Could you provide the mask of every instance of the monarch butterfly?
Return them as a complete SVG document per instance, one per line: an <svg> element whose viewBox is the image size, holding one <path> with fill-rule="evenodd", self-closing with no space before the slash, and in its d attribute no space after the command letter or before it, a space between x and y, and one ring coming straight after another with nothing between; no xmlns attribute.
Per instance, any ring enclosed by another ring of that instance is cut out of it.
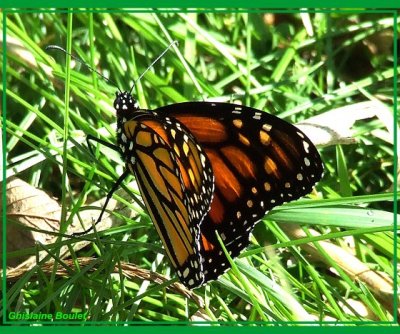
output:
<svg viewBox="0 0 400 334"><path fill-rule="evenodd" d="M294 200L310 192L314 184L321 179L323 169L322 162L318 152L306 135L294 126L274 116L253 108L228 103L190 102L169 105L153 110L142 110L129 92L117 92L114 104L117 115L117 144L125 160L127 169L135 175L144 201L169 258L181 282L191 289L215 279L229 269L229 263L217 238L218 233L231 257L235 257L248 245L250 234L255 224L272 208L285 202Z"/></svg>
<svg viewBox="0 0 400 334"><path fill-rule="evenodd" d="M307 194L322 177L323 166L319 153L313 144L301 130L275 116L253 108L230 103L188 102L169 105L152 110L141 109L131 93L118 91L114 102L117 118L117 146L92 138L119 151L126 162L126 169L107 196L106 202L96 222L100 221L112 193L129 173L134 174L147 209L164 246L166 252L181 282L188 288L193 289L217 278L229 269L230 265L217 238L218 233L232 259L249 245L249 237L256 223L273 207L295 200ZM104 76L60 47L52 45L45 48L63 51L104 78ZM148 69L172 46L174 42L150 65Z"/></svg>

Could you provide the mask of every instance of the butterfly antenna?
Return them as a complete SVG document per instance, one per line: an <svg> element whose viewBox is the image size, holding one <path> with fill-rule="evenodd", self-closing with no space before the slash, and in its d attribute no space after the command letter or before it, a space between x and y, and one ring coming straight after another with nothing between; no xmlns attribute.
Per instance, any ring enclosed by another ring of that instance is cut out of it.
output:
<svg viewBox="0 0 400 334"><path fill-rule="evenodd" d="M130 93L132 93L133 87L134 89L136 83L147 73L147 71L153 67L155 63L157 63L172 46L180 44L176 40L172 42L171 42L165 50L150 64L147 68L139 77L139 78L134 81L134 83L131 88Z"/></svg>
<svg viewBox="0 0 400 334"><path fill-rule="evenodd" d="M78 62L93 72L94 72L105 80L113 85L121 92L117 85L110 79L106 77L98 71L93 68L81 59L74 55L68 52L63 48L57 45L47 45L45 49L46 51L51 50L55 50L60 51L68 55L76 61Z"/></svg>

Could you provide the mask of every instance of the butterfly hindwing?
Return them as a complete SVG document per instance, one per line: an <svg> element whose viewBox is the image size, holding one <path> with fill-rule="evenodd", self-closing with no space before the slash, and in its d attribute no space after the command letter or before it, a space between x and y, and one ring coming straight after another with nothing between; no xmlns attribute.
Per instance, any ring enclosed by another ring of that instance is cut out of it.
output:
<svg viewBox="0 0 400 334"><path fill-rule="evenodd" d="M203 218L209 210L214 188L214 179L209 160L191 134L187 132L186 128L178 122L171 122L166 119L160 120L153 113L143 111L141 116L123 123L121 137L126 140L120 144L129 169L135 174L141 193L152 220L161 239L167 254L182 283L191 289L204 283L204 273L200 248L200 228Z"/></svg>

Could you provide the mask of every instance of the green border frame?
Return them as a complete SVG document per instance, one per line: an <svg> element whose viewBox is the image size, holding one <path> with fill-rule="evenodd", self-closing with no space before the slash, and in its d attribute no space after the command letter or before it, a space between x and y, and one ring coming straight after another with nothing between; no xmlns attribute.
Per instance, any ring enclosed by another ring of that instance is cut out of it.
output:
<svg viewBox="0 0 400 334"><path fill-rule="evenodd" d="M397 41L398 35L396 27L398 12L394 8L400 5L397 1L388 0L384 3L386 10L379 4L380 9L365 9L366 3L357 5L360 1L351 0L354 7L362 6L364 8L323 9L319 10L314 8L300 9L301 6L290 4L288 7L299 9L273 9L276 8L282 8L286 1L273 1L280 5L269 4L267 9L262 7L266 3L252 2L253 8L219 9L213 8L191 9L185 8L175 9L169 8L155 9L150 9L152 2L139 0L141 1L135 3L136 8L130 8L125 10L121 8L108 10L102 9L45 9L24 9L20 7L29 5L26 1L19 1L19 4L12 3L13 9L4 9L3 14L3 77L3 108L2 145L4 149L2 151L2 172L3 180L6 180L6 130L5 126L6 122L6 72L7 68L6 45L6 18L7 14L15 12L23 13L44 12L71 12L75 13L84 12L132 12L190 12L254 12L267 11L283 13L314 12L360 13L360 12L393 14L394 26L394 41ZM334 324L349 325L353 324L370 326L379 324L384 325L396 324L399 320L397 310L398 307L397 288L394 296L394 322L292 322L247 322L233 323L236 325L240 324L245 325L268 325L272 328L275 325L288 325L292 324L303 325L313 325L313 326ZM398 73L394 71L393 81L394 97L393 107L394 111L394 164L393 169L394 181L394 202L393 206L394 216L394 230L397 230L397 128L397 83ZM141 325L144 333L156 331L161 328L153 325L194 325L199 324L204 325L208 324L212 327L207 327L207 331L213 329L212 324L220 324L224 326L233 324L228 322L219 323L211 322L196 322L180 321L176 322L154 322L149 324L142 322L114 322L111 324L118 324ZM3 324L12 325L30 325L34 323L28 321L15 323L15 322L7 320L6 307L7 309L6 292L6 280L3 279L2 290ZM41 324L46 325L71 325L82 324L81 322L67 321L59 321L57 322L45 322L41 323L35 322L35 325ZM161 7L167 7L172 5L173 0L160 0L154 6ZM394 61L394 69L397 69L397 60L398 54L397 43L394 43L393 53ZM6 208L6 182L2 183L3 196L2 200L3 208ZM90 1L81 4L81 0L73 0L74 6L79 6L90 7ZM94 325L105 324L109 325L112 323L103 321L101 322L84 322L85 325ZM3 225L3 231L6 231L6 213L4 209L2 215ZM3 233L3 254L6 254L6 233ZM46 6L48 0L42 0L34 4ZM2 5L3 8L7 7L13 1L5 0ZM196 1L190 0L190 2L185 2L185 6L195 5ZM212 4L215 6L224 5L219 3L227 0L218 0ZM398 282L395 270L393 281L396 288ZM108 3L112 6L115 6L115 1L112 3L108 0L103 3L105 7ZM6 256L4 256L2 262L4 270L6 267ZM397 245L397 234L394 232L394 244ZM124 1L120 1L119 5L132 5ZM396 261L397 249L396 246L394 250L395 258L395 269L396 267ZM345 1L340 0L335 2L336 6ZM240 0L237 4L249 5ZM191 327L191 330L200 330L199 327ZM179 327L173 326L174 330L188 327ZM148 8L137 8L141 6L141 5ZM238 331L240 327L234 326ZM254 8L259 6L262 8L256 9ZM291 327L285 327L286 331ZM232 330L231 325L228 330ZM341 326L341 331L345 328ZM323 328L324 332L328 328ZM349 5L347 2L344 7ZM255 329L259 327L251 327ZM329 3L324 5L329 6Z"/></svg>
<svg viewBox="0 0 400 334"><path fill-rule="evenodd" d="M397 234L398 228L397 214L398 210L398 179L397 175L398 165L398 158L397 154L398 148L398 144L397 140L398 136L397 128L398 124L397 119L398 121L398 93L397 89L398 75L397 71L394 71L393 82L394 93L393 114L393 119L394 125L393 129L394 143L394 161L393 165L394 185L394 201L393 205L394 219L394 253L395 257L394 262L394 270L393 285L395 293L394 294L394 305L393 303L394 311L394 321L399 322L398 299L398 278L396 269L398 264L397 263L397 246L398 238ZM394 61L394 67L397 68L398 64L398 44L399 43L394 43L393 53ZM394 24L394 35L393 37L395 42L399 39L398 32ZM394 22L397 22L398 12L394 10Z"/></svg>
<svg viewBox="0 0 400 334"><path fill-rule="evenodd" d="M116 1L110 0L103 0L101 3L102 7L115 8L183 8L207 8L211 9L216 8L251 8L270 9L289 8L293 9L308 8L350 8L370 8L391 9L398 8L399 4L398 0L387 0L383 1L369 0L327 0L323 1L317 0L285 0L281 1L277 0L252 0L251 2L244 0L237 0L233 3L226 0L201 1L195 0L188 0L181 2L174 0L136 0L133 2L129 0L120 0ZM1 8L32 8L32 1L26 0L3 0ZM94 8L99 6L99 2L95 0L72 0L67 5L71 7ZM56 8L67 7L62 3L52 2L48 0L37 0L33 3L37 7Z"/></svg>

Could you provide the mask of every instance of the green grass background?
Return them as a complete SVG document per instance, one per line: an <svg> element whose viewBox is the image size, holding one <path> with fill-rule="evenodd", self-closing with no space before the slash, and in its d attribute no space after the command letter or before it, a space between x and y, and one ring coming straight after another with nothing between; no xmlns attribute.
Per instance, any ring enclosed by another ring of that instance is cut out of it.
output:
<svg viewBox="0 0 400 334"><path fill-rule="evenodd" d="M55 197L62 206L63 223L69 211L77 214L95 200L104 197L125 167L117 155L100 154L95 164L83 139L90 134L115 142L115 119L112 105L116 87L74 61L69 82L66 78L66 55L43 50L47 44L69 45L72 52L125 90L174 39L179 42L178 50L171 50L141 79L134 92L142 108L153 108L176 102L209 99L237 102L264 110L294 123L335 108L362 101L377 99L393 111L394 101L395 60L393 54L394 29L398 29L389 13L337 13L333 12L307 13L224 12L72 13L47 11L40 13L13 13L7 15L7 42L20 44L28 53L19 52L7 43L7 70L5 75L7 114L7 171ZM308 233L310 228L318 230L322 237L352 253L370 268L392 279L397 258L393 229L394 147L386 128L377 118L356 122L354 129L355 144L330 146L319 149L325 165L325 174L303 212L304 201L278 208L255 227L251 245L236 262L238 266L217 281L193 292L205 306L168 288L169 282L162 285L123 275L122 269L114 271L124 261L169 277L175 277L163 252L158 236L145 212L136 205L137 219L120 218L124 227L114 228L78 253L72 252L71 258L91 257L100 258L95 271L86 272L76 264L67 277L45 274L35 267L15 282L7 283L5 311L36 312L90 312L89 322L109 321L168 322L182 321L249 322L287 322L314 321L356 323L368 321L392 322L396 312L385 307L368 285L353 279L337 267L323 247L317 248L325 261L317 261L300 246L317 240ZM283 221L287 224L308 222L302 229L310 236L292 241L280 227ZM371 312L367 315L354 308L358 301ZM127 187L139 197L132 179ZM54 255L61 243L50 245ZM375 220L365 218L371 211ZM70 246L77 240L67 239ZM306 31L307 23L313 34ZM51 75L45 69L51 67Z"/></svg>

